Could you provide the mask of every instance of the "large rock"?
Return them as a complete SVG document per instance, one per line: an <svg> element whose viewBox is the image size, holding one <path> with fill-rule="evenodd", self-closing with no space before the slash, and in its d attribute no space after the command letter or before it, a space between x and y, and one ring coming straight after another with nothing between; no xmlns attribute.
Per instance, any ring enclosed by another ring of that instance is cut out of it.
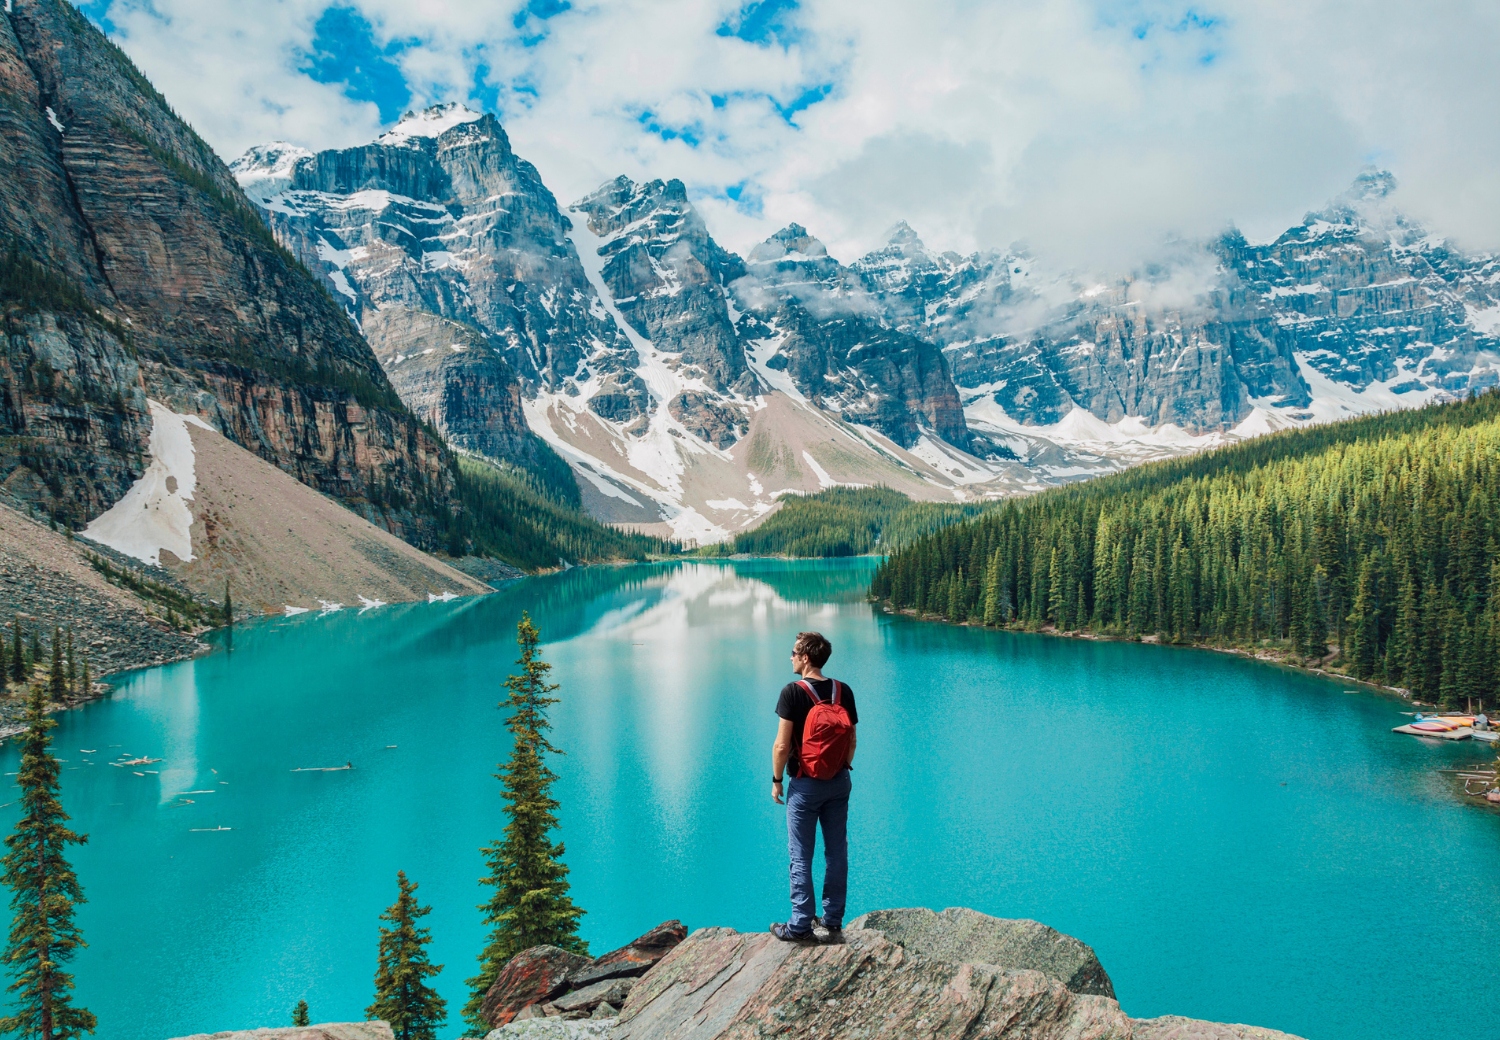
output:
<svg viewBox="0 0 1500 1040"><path fill-rule="evenodd" d="M1132 1040L1297 1040L1289 1034L1265 1028L1236 1024L1222 1024L1189 1019L1178 1016L1164 1016L1159 1018L1132 1021L1133 1031Z"/></svg>
<svg viewBox="0 0 1500 1040"><path fill-rule="evenodd" d="M886 938L917 954L947 961L987 963L1003 968L1037 970L1061 981L1071 992L1115 998L1113 985L1093 950L1082 942L1035 921L1000 919L965 908L948 908L938 914L924 907L874 911L850 921L850 929L872 929L881 932Z"/></svg>
<svg viewBox="0 0 1500 1040"><path fill-rule="evenodd" d="M1072 993L1058 981L1037 971L1004 969L988 964L960 964L917 956L874 931L849 929L844 944L812 947L783 943L766 933L746 934L714 927L695 932L641 980L622 1009L615 1040L707 1040L772 1035L910 1040L919 1037L1006 1037L1030 1040L1120 1040L1131 1037L1131 1022L1109 998Z"/></svg>
<svg viewBox="0 0 1500 1040"><path fill-rule="evenodd" d="M566 991L568 974L589 965L591 959L548 945L542 945L522 951L511 958L498 974L481 1004L481 1015L493 1028L510 1023L523 1008L545 1002Z"/></svg>
<svg viewBox="0 0 1500 1040"><path fill-rule="evenodd" d="M177 1040L394 1040L393 1032L386 1022L377 1020L363 1022L318 1024L314 1025L219 1032L210 1034L197 1034Z"/></svg>
<svg viewBox="0 0 1500 1040"><path fill-rule="evenodd" d="M494 1030L486 1035L485 1040L607 1040L616 1024L616 1019L588 1020L567 1020L559 1018L540 1018L514 1022Z"/></svg>
<svg viewBox="0 0 1500 1040"><path fill-rule="evenodd" d="M569 974L568 982L571 987L584 987L603 980L643 975L687 937L687 929L680 921L671 920L657 926L625 946L599 957L588 967Z"/></svg>

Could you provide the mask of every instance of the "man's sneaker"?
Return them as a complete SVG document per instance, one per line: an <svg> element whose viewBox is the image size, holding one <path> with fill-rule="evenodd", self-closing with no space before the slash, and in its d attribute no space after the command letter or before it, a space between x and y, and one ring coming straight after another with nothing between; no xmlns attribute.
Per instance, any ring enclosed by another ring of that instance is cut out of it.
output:
<svg viewBox="0 0 1500 1040"><path fill-rule="evenodd" d="M769 930L774 937L781 941L805 945L818 943L818 939L811 929L804 932L792 932L785 923L777 922L770 925Z"/></svg>
<svg viewBox="0 0 1500 1040"><path fill-rule="evenodd" d="M827 944L842 944L844 940L841 926L829 927L821 916L812 918L812 923L815 929L821 929L823 933L818 936L820 942Z"/></svg>

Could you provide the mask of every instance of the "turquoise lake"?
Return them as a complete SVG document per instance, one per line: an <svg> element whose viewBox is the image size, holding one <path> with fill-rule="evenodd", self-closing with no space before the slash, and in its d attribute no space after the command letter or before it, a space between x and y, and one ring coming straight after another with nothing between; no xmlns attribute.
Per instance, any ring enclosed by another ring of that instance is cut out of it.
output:
<svg viewBox="0 0 1500 1040"><path fill-rule="evenodd" d="M1400 701L1278 668L1211 652L989 632L885 616L863 601L872 561L763 562L582 569L517 583L487 598L265 620L236 628L231 650L119 678L112 698L57 717L65 806L90 841L72 854L89 901L79 912L89 947L75 960L79 999L100 1017L99 1037L144 1040L288 1022L293 1004L307 998L315 1021L359 1019L371 998L379 913L394 900L398 868L421 884L453 1037L482 936L479 848L503 828L495 769L507 752L499 685L513 666L515 624L524 608L539 625L562 699L553 709L562 833L585 937L597 954L666 919L758 930L787 913L784 815L767 790L774 704L795 632L816 627L836 648L827 670L855 687L862 717L852 800L850 915L878 907L966 905L999 916L1036 918L1093 945L1131 1016L1174 1014L1273 1027L1318 1040L1462 1040L1500 1035L1500 983L1490 969L1500 937L1500 815L1461 803L1438 770L1490 757L1478 744L1435 745L1388 732L1402 721ZM124 753L163 759L135 770L107 764ZM6 743L5 772L16 770L17 747ZM348 772L293 772L351 762Z"/></svg>

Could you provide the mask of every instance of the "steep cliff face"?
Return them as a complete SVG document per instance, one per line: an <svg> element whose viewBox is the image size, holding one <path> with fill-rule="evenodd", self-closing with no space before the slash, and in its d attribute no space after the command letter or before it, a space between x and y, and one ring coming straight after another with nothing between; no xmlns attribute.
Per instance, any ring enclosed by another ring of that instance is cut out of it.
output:
<svg viewBox="0 0 1500 1040"><path fill-rule="evenodd" d="M823 244L794 223L752 250L744 278L735 283L736 298L750 319L741 324L759 366L785 372L801 395L855 423L872 427L904 447L914 447L925 433L932 433L950 444L967 449L970 440L956 389L941 350L931 342L899 330L895 321L881 311L880 301L865 288L858 275L829 256Z"/></svg>
<svg viewBox="0 0 1500 1040"><path fill-rule="evenodd" d="M529 443L516 401L521 387L577 394L580 383L597 385L600 414L626 422L643 412L648 394L634 371L635 355L626 336L608 320L567 237L569 224L532 165L516 156L495 117L449 104L409 115L371 145L312 154L280 144L251 149L231 166L243 186L258 199L278 237L321 274L363 328L405 401L459 443L492 447ZM478 364L475 357L428 372L418 387L408 382L412 364L391 368L388 359L416 357L434 329L470 329L463 343L486 342L499 363ZM448 324L415 326L409 319L382 319L385 310L443 318ZM440 397L448 406L431 410ZM448 380L437 393L434 380Z"/></svg>
<svg viewBox="0 0 1500 1040"><path fill-rule="evenodd" d="M366 313L364 330L371 343L379 343L385 351L379 359L405 403L435 427L452 447L497 460L503 460L533 472L566 500L576 502L576 486L564 465L526 425L520 384L498 348L477 328L423 311L393 305Z"/></svg>
<svg viewBox="0 0 1500 1040"><path fill-rule="evenodd" d="M749 426L744 400L759 387L749 370L728 308L726 286L744 272L740 258L718 246L687 198L684 184L676 180L635 184L623 175L570 207L600 240L595 252L602 262L600 273L623 320L667 357L663 360L688 386L668 401L669 412L690 432L719 448L729 448Z"/></svg>
<svg viewBox="0 0 1500 1040"><path fill-rule="evenodd" d="M6 264L5 388L3 474L8 486L75 523L119 497L139 470L148 427L145 394L202 415L226 435L316 488L358 504L372 482L390 486L408 503L421 494L442 496L449 477L443 449L401 405L369 349L337 305L272 238L223 165L119 51L64 0L30 0L12 5L0 23L0 160L15 173L0 184L0 232L14 244ZM427 526L417 513L398 504L386 522L419 539Z"/></svg>
<svg viewBox="0 0 1500 1040"><path fill-rule="evenodd" d="M603 258L602 275L626 321L660 350L681 355L685 376L702 378L710 390L744 393L754 388L728 310L724 288L743 274L743 261L714 242L700 216L689 202L681 180L657 181L637 185L622 176L569 207L586 218L589 229L603 241L597 252Z"/></svg>

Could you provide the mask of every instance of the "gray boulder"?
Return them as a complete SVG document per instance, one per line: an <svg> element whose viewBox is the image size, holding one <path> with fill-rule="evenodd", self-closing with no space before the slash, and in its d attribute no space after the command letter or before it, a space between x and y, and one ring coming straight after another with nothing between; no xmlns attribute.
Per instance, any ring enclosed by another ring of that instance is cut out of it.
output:
<svg viewBox="0 0 1500 1040"><path fill-rule="evenodd" d="M385 1021L338 1023L219 1032L210 1034L195 1034L177 1040L394 1040L392 1029Z"/></svg>
<svg viewBox="0 0 1500 1040"><path fill-rule="evenodd" d="M1059 981L1036 971L1003 969L990 964L945 962L915 955L871 930L847 930L844 944L809 947L781 942L766 933L744 934L722 928L699 929L639 981L622 1010L613 1040L711 1040L775 1035L793 1037L857 1037L886 1039L1007 1037L1013 1040L1128 1040L1131 1023L1112 999L1069 992Z"/></svg>
<svg viewBox="0 0 1500 1040"><path fill-rule="evenodd" d="M598 1020L573 1020L551 1017L547 1018L534 1018L514 1021L487 1034L484 1040L603 1040L610 1037L616 1022L613 1018Z"/></svg>
<svg viewBox="0 0 1500 1040"><path fill-rule="evenodd" d="M1060 980L1071 992L1115 998L1112 983L1093 950L1087 944L1033 920L996 918L965 908L949 908L937 913L925 908L905 908L870 912L850 921L849 929L872 929L913 953L943 961L990 964L1007 969L1031 969Z"/></svg>
<svg viewBox="0 0 1500 1040"><path fill-rule="evenodd" d="M1289 1034L1260 1027L1235 1024L1212 1023L1175 1016L1164 1016L1159 1018L1143 1020L1133 1020L1133 1040L1296 1040Z"/></svg>

